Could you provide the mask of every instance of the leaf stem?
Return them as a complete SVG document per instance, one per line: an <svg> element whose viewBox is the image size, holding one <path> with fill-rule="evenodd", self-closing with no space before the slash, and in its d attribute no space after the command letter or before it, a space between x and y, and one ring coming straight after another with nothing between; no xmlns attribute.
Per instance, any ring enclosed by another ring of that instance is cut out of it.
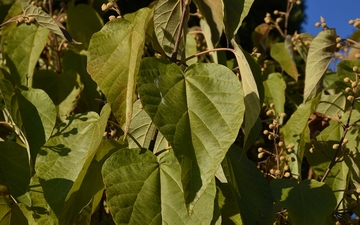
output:
<svg viewBox="0 0 360 225"><path fill-rule="evenodd" d="M156 128L154 128L154 129L151 140L149 146L148 150L149 149L151 151L153 151L155 146L155 144L157 137L158 133L158 129Z"/></svg>
<svg viewBox="0 0 360 225"><path fill-rule="evenodd" d="M182 14L180 23L178 31L175 42L174 49L172 54L171 59L172 62L176 62L177 58L177 56L179 48L181 36L183 28L184 23L185 21L185 17L187 9L187 7L186 0L182 0L183 7L182 8Z"/></svg>

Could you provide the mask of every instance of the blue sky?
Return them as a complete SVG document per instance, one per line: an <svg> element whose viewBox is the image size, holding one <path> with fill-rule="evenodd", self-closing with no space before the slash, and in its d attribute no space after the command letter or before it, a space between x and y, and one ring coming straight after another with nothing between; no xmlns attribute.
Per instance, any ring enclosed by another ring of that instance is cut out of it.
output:
<svg viewBox="0 0 360 225"><path fill-rule="evenodd" d="M307 16L306 24L303 25L303 32L309 33L315 36L321 29L314 26L315 23L320 21L320 16L324 17L328 26L331 28L336 28L337 34L343 38L347 38L356 30L353 26L348 24L349 19L353 19L360 18L360 0L342 0L344 1L336 0L306 0L306 6L305 13Z"/></svg>

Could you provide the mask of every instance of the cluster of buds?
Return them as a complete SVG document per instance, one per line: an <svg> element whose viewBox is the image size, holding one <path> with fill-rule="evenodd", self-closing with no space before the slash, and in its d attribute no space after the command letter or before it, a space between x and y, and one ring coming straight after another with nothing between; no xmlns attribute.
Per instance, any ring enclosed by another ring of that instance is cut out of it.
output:
<svg viewBox="0 0 360 225"><path fill-rule="evenodd" d="M349 24L354 26L355 27L360 28L360 18L356 18L355 20L351 20L350 19Z"/></svg>
<svg viewBox="0 0 360 225"><path fill-rule="evenodd" d="M354 96L357 94L359 85L359 76L360 74L358 73L359 69L356 65L355 67L354 65L353 70L354 71L356 76L354 81L349 78L350 77L345 77L344 80L345 83L350 83L351 85L351 87L347 87L345 90L346 93L349 93L348 97L347 95L347 100L349 100L351 102L355 101L353 100L360 101L360 99L359 97L355 98Z"/></svg>
<svg viewBox="0 0 360 225"><path fill-rule="evenodd" d="M291 40L294 47L293 47L295 52L296 51L296 47L295 46L301 47L304 46L308 49L311 43L311 39L308 38L306 39L301 38L300 34L297 33L297 30L292 37Z"/></svg>
<svg viewBox="0 0 360 225"><path fill-rule="evenodd" d="M114 16L114 15L109 16L109 19L110 21L116 18L122 18L120 11L115 1L111 1L113 2L108 2L107 4L103 3L101 7L101 10L105 12L109 10L112 10L118 13L118 16Z"/></svg>
<svg viewBox="0 0 360 225"><path fill-rule="evenodd" d="M297 5L301 5L301 1L299 0L293 1L295 0L289 0L289 3L293 3L294 4L295 3Z"/></svg>
<svg viewBox="0 0 360 225"><path fill-rule="evenodd" d="M336 41L336 51L338 51L342 48L346 46L345 41L339 36L337 36Z"/></svg>
<svg viewBox="0 0 360 225"><path fill-rule="evenodd" d="M261 54L262 53L259 53L257 48L255 47L254 47L252 52L251 55L251 56L256 58L260 58Z"/></svg>
<svg viewBox="0 0 360 225"><path fill-rule="evenodd" d="M287 13L283 12L280 12L282 11L275 10L273 14L278 16L275 21L272 18L270 13L266 13L266 15L264 19L264 22L268 24L274 24L278 25L279 23L283 21L282 15L283 16Z"/></svg>
<svg viewBox="0 0 360 225"><path fill-rule="evenodd" d="M328 29L328 27L324 18L321 16L320 18L320 22L316 22L315 25L316 27L320 27L320 26L324 29Z"/></svg>
<svg viewBox="0 0 360 225"><path fill-rule="evenodd" d="M27 25L35 24L36 22L35 18L33 17L24 17L26 16L22 17L24 16L20 17L16 20L17 25L22 25L20 24L25 23Z"/></svg>

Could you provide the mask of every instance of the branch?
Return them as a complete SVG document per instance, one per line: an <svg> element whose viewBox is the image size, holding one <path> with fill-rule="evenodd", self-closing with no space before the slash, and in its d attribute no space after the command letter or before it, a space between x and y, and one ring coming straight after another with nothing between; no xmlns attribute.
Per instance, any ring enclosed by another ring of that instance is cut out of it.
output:
<svg viewBox="0 0 360 225"><path fill-rule="evenodd" d="M175 44L174 49L172 54L171 59L172 62L176 62L177 58L178 51L180 43L181 36L183 28L184 23L185 21L185 17L187 9L187 2L189 1L184 0L182 1L183 5L182 14L179 29L177 35Z"/></svg>

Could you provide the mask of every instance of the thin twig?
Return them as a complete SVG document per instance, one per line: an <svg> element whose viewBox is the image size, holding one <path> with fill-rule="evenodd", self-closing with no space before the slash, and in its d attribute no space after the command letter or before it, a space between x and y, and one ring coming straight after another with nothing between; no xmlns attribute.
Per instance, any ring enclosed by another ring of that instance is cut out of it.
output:
<svg viewBox="0 0 360 225"><path fill-rule="evenodd" d="M155 146L156 141L158 133L158 130L155 126L152 136L149 146L148 150L149 149L151 151L153 151Z"/></svg>
<svg viewBox="0 0 360 225"><path fill-rule="evenodd" d="M233 49L229 48L215 48L217 49L212 49L197 53L179 62L178 61L178 65L184 64L187 61L193 58L197 57L201 55L207 54L212 52L221 51L229 51L233 53L235 56L236 52Z"/></svg>

